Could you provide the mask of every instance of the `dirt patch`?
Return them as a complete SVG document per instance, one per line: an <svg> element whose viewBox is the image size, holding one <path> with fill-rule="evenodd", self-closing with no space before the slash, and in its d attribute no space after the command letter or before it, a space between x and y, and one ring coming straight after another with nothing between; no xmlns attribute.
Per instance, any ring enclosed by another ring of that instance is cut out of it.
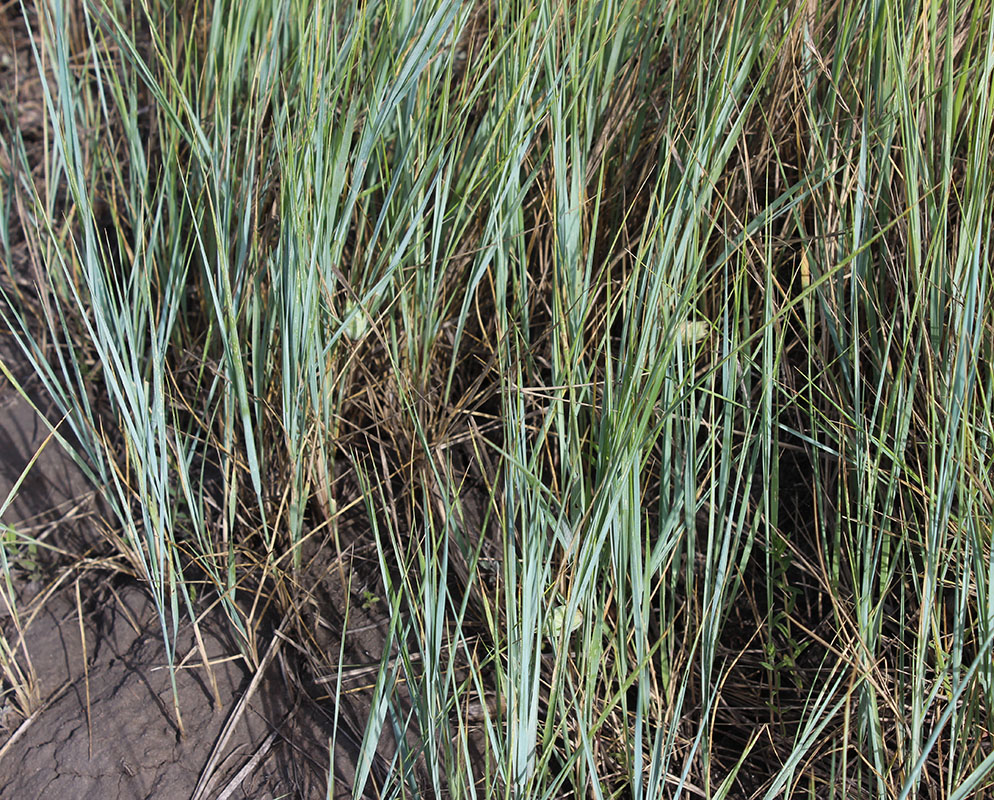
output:
<svg viewBox="0 0 994 800"><path fill-rule="evenodd" d="M59 555L70 541L96 554L100 548L94 493L64 452L52 443L39 456L3 522L43 544L35 553L23 545L8 548L17 616L5 607L0 624L28 686L20 687L35 705L24 710L10 678L4 679L0 739L0 796L82 798L220 797L246 798L323 796L324 772L291 745L305 724L291 715L289 695L279 681L278 658L270 659L258 682L239 655L225 620L207 613L199 629L211 669L203 667L191 624L182 626L174 639L180 667L175 674L183 732L177 722L161 627L151 597L124 573L112 571L113 561L69 564ZM0 470L0 497L4 497L48 432L30 406L6 385L0 389L0 446L5 455ZM249 703L240 702L251 688Z"/></svg>
<svg viewBox="0 0 994 800"><path fill-rule="evenodd" d="M0 762L0 778L11 797L130 797L139 798L192 796L205 763L205 746L217 738L226 716L223 708L215 708L210 689L199 669L180 668L176 678L183 721L190 734L181 736L173 712L170 682L154 607L142 591L129 585L113 590L112 577L104 586L87 579L93 610L85 616L82 636L74 586L48 599L25 633L26 643L46 700L40 710L16 727ZM245 673L235 662L223 660L230 648L210 631L204 639L210 657L220 660L212 668L222 699L228 709L244 687ZM232 751L233 757L250 750L251 742L265 740L269 722L256 713L248 714ZM235 787L231 797L262 796ZM195 644L188 633L179 640L189 651ZM87 634L86 666L83 670L83 637Z"/></svg>

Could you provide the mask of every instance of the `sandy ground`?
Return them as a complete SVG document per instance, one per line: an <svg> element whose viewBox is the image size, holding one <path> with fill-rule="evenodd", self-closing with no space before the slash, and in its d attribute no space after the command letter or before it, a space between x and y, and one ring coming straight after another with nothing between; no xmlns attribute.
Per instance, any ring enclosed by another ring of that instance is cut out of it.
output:
<svg viewBox="0 0 994 800"><path fill-rule="evenodd" d="M195 640L188 624L177 636L177 653L192 654L176 675L184 733L177 726L160 625L150 598L134 581L99 564L69 567L43 555L36 562L26 557L14 565L18 626L7 607L2 610L3 631L23 672L32 677L36 707L26 719L19 709L10 681L5 681L0 747L0 795L4 798L259 798L304 795L296 769L287 769L281 727L290 711L269 679L258 683L252 702L243 708L238 703L253 679L226 632L225 621L206 617L201 631L222 705L217 706L207 673L194 651ZM93 490L58 445L50 443L36 462L2 521L52 546L77 550L90 535L95 552L99 522ZM47 429L28 404L6 384L0 391L0 498L6 497L13 482L45 438ZM212 756L228 721L233 720L227 742ZM203 784L200 777L209 764L216 765L210 785ZM305 795L320 796L317 785Z"/></svg>

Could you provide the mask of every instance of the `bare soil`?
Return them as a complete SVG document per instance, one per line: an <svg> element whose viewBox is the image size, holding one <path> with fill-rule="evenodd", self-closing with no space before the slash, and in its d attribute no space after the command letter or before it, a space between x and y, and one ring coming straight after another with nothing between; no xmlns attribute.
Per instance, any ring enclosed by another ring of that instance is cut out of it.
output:
<svg viewBox="0 0 994 800"><path fill-rule="evenodd" d="M13 564L18 625L7 607L0 616L3 631L24 674L29 676L35 704L26 718L9 681L5 681L0 718L0 798L254 798L323 796L326 767L299 753L295 744L302 722L292 711L273 659L244 707L239 703L251 686L252 677L229 634L226 620L207 614L200 629L221 704L217 705L189 623L180 629L175 641L181 666L176 677L183 731L178 728L161 629L153 603L143 588L108 560L67 562L41 549L33 555L23 549ZM51 442L35 463L3 522L59 550L76 549L90 535L94 554L101 550L95 493L62 450ZM48 432L29 405L7 385L0 388L0 497L4 497ZM220 738L226 727L231 729L226 742Z"/></svg>

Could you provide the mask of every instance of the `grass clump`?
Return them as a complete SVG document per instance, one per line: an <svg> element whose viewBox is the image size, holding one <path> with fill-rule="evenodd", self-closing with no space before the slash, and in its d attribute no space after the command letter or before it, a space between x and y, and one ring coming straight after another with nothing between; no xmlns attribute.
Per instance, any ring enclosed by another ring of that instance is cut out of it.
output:
<svg viewBox="0 0 994 800"><path fill-rule="evenodd" d="M155 598L166 643L209 602L226 614L248 664L262 665L275 627L296 644L295 680L335 718L328 793L392 797L973 797L987 789L993 764L989 709L994 631L991 546L992 317L989 304L994 37L990 3L655 2L215 2L189 6L39 2L36 55L51 130L41 176L29 181L31 143L13 139L3 186L41 265L40 303L7 289L4 317L71 428L75 455L107 497L116 522L109 541ZM350 616L379 609L384 619L379 664L369 674L362 718L349 720Z"/></svg>

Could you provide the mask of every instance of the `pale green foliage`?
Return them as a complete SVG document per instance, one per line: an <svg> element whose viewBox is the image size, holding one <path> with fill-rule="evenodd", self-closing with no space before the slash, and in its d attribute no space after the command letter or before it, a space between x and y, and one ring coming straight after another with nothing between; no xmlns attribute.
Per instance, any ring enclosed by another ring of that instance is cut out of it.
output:
<svg viewBox="0 0 994 800"><path fill-rule="evenodd" d="M53 137L45 187L23 189L30 235L43 242L53 305L48 336L67 346L47 353L12 299L5 315L79 441L78 455L118 513L122 549L155 596L167 641L184 613L195 614L185 572L193 563L228 616L249 661L257 662L261 643L240 587L259 580L287 603L308 531L340 516L330 487L343 463L358 482L380 566L390 629L352 787L328 789L384 797L965 797L990 785L993 612L990 505L994 502L991 250L994 36L990 3L648 2L642 0L491 2L219 2L186 16L157 3L126 13L94 2L85 4L87 81L73 65L60 2L45 5ZM112 185L112 230L98 230L94 200ZM116 429L110 436L91 403L94 385L107 397ZM329 675L340 672L341 652L310 654ZM67 226L54 187L65 185L73 213ZM398 744L394 758L376 750L388 730ZM219 475L220 494L207 487L205 463Z"/></svg>

